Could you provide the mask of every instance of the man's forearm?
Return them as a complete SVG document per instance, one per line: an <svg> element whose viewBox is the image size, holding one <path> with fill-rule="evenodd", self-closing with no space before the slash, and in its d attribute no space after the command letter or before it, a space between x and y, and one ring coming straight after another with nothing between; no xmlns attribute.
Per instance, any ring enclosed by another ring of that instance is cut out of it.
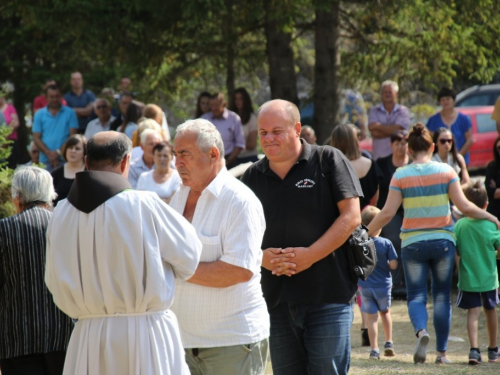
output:
<svg viewBox="0 0 500 375"><path fill-rule="evenodd" d="M254 274L249 270L218 260L214 262L200 262L195 273L188 281L188 282L207 287L222 288L232 286L244 282L249 281Z"/></svg>
<svg viewBox="0 0 500 375"><path fill-rule="evenodd" d="M473 142L472 140L467 140L460 150L459 153L463 156L464 156L468 153L471 146Z"/></svg>
<svg viewBox="0 0 500 375"><path fill-rule="evenodd" d="M51 151L45 144L41 139L41 137L36 137L38 136L34 135L33 140L35 144L41 152L47 155L47 153Z"/></svg>
<svg viewBox="0 0 500 375"><path fill-rule="evenodd" d="M90 116L92 111L92 107L90 106L91 107L79 108L73 108L78 117L86 117Z"/></svg>
<svg viewBox="0 0 500 375"><path fill-rule="evenodd" d="M382 125L375 127L375 130L380 132L384 134L385 136L386 137L391 136L394 132L402 130L406 130L405 129L403 126L396 124L389 124L387 125Z"/></svg>

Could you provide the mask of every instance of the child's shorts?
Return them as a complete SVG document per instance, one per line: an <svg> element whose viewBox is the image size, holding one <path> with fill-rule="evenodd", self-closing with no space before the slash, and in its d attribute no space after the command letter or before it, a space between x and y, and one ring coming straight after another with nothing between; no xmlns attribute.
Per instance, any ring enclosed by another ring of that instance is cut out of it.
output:
<svg viewBox="0 0 500 375"><path fill-rule="evenodd" d="M375 314L379 311L382 312L386 312L389 308L391 304L391 288L382 288L362 287L361 290L362 303L361 310L362 312L370 314Z"/></svg>
<svg viewBox="0 0 500 375"><path fill-rule="evenodd" d="M463 291L459 289L457 299L456 306L463 309L470 309L483 306L485 309L489 310L494 309L499 302L498 294L496 289L491 291L483 292L469 292Z"/></svg>

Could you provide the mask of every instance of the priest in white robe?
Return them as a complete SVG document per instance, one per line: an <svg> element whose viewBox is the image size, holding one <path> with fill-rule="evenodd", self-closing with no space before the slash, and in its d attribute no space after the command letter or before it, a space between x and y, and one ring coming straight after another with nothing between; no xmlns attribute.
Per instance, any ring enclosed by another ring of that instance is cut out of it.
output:
<svg viewBox="0 0 500 375"><path fill-rule="evenodd" d="M200 259L201 244L193 227L179 214L169 207L153 193L131 190L127 177L132 146L130 140L120 132L100 132L88 141L86 162L88 171L78 173L67 199L59 202L47 231L47 259L45 280L57 306L70 317L78 320L73 331L67 352L64 375L141 375L189 374L184 355L177 320L170 308L173 301L176 278L186 280L194 274Z"/></svg>

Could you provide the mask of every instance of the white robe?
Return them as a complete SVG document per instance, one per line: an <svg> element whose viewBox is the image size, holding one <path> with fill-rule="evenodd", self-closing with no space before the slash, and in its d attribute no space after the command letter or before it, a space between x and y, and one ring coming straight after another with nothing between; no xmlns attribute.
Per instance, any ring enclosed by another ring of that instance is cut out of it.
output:
<svg viewBox="0 0 500 375"><path fill-rule="evenodd" d="M109 199L88 214L79 211L66 200L59 202L47 231L47 259L45 281L58 307L72 318L79 319L72 334L66 357L64 375L142 375L190 374L185 360L176 317L169 309L173 301L175 286L175 278L188 279L195 273L201 253L201 245L194 229L187 221L152 193L127 190Z"/></svg>

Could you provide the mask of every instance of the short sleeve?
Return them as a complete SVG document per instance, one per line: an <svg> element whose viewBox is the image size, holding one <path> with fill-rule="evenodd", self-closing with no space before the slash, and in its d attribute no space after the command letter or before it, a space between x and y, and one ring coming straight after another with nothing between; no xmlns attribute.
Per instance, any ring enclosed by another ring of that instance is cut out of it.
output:
<svg viewBox="0 0 500 375"><path fill-rule="evenodd" d="M472 127L471 121L469 117L465 115L461 114L461 120L460 124L461 126L461 130L464 134L469 131Z"/></svg>
<svg viewBox="0 0 500 375"><path fill-rule="evenodd" d="M498 97L498 98L496 101L493 112L491 116L491 119L497 121L495 122L500 122L500 97Z"/></svg>
<svg viewBox="0 0 500 375"><path fill-rule="evenodd" d="M248 198L244 200L234 200L230 212L228 212L227 227L224 231L224 236L222 239L223 254L220 260L226 263L243 268L247 269L256 274L260 272L262 256L261 248L265 227L265 220L262 205L257 198L252 199Z"/></svg>
<svg viewBox="0 0 500 375"><path fill-rule="evenodd" d="M70 111L69 118L70 129L78 129L79 127L77 116L75 111L69 107L66 109Z"/></svg>
<svg viewBox="0 0 500 375"><path fill-rule="evenodd" d="M491 223L492 229L493 240L494 250L495 250L500 247L500 231L498 230L497 229L494 223L488 222Z"/></svg>
<svg viewBox="0 0 500 375"><path fill-rule="evenodd" d="M17 117L17 111L13 105L12 104L8 104L7 106L7 110L10 115L15 114Z"/></svg>
<svg viewBox="0 0 500 375"><path fill-rule="evenodd" d="M442 126L439 120L438 116L440 116L440 114L438 113L429 118L427 123L426 125L427 129L433 132L435 131Z"/></svg>
<svg viewBox="0 0 500 375"><path fill-rule="evenodd" d="M374 106L370 109L368 117L368 124L373 123L378 121L376 114L376 106Z"/></svg>
<svg viewBox="0 0 500 375"><path fill-rule="evenodd" d="M398 259L398 256L396 251L391 241L389 240L387 240L388 256L388 260L394 260Z"/></svg>
<svg viewBox="0 0 500 375"><path fill-rule="evenodd" d="M457 174L454 169L450 167L448 173L448 185L450 185L455 182L459 181L459 178ZM448 164L443 164L446 165Z"/></svg>
<svg viewBox="0 0 500 375"><path fill-rule="evenodd" d="M324 146L324 149L318 152L323 152L323 159L330 167L330 172L329 177L331 180L331 184L334 201L337 203L345 199L356 197L362 197L364 196L359 179L356 173L348 160L339 150L329 146Z"/></svg>
<svg viewBox="0 0 500 375"><path fill-rule="evenodd" d="M32 129L33 133L42 133L41 114L42 116L41 111L37 111L34 116L34 120Z"/></svg>
<svg viewBox="0 0 500 375"><path fill-rule="evenodd" d="M401 106L400 109L401 112L396 121L396 124L401 126L408 130L410 125L410 114L409 109L405 106Z"/></svg>
<svg viewBox="0 0 500 375"><path fill-rule="evenodd" d="M389 187L389 189L395 190L401 192L402 192L402 188L400 184L400 182L397 178L396 173L392 178Z"/></svg>

